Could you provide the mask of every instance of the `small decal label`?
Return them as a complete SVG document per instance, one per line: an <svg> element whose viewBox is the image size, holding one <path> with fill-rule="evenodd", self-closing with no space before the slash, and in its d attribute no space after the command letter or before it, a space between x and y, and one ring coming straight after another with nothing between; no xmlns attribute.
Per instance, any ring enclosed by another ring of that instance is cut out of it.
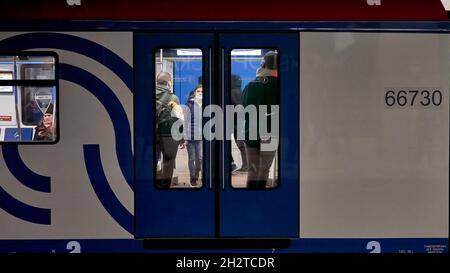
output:
<svg viewBox="0 0 450 273"><path fill-rule="evenodd" d="M424 245L425 251L428 253L445 253L447 246L445 245Z"/></svg>
<svg viewBox="0 0 450 273"><path fill-rule="evenodd" d="M0 121L12 121L12 116L0 115Z"/></svg>

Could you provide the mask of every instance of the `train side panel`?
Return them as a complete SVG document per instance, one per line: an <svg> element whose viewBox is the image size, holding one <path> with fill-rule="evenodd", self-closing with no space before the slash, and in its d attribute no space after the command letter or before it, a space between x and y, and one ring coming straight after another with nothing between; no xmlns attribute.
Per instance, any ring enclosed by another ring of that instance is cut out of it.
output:
<svg viewBox="0 0 450 273"><path fill-rule="evenodd" d="M300 238L444 238L448 236L449 136L449 116L448 93L450 73L449 34L391 33L302 33L300 51L300 139Z"/></svg>
<svg viewBox="0 0 450 273"><path fill-rule="evenodd" d="M12 50L55 51L59 56L60 79L59 83L60 141L53 145L3 145L0 154L0 190L2 202L0 202L0 239L62 239L69 238L92 239L133 238L133 204L134 200L132 170L133 99L132 32L89 32L55 33L40 32L24 33L6 33L0 33L0 50ZM38 190L26 186L34 183L49 184L49 190Z"/></svg>

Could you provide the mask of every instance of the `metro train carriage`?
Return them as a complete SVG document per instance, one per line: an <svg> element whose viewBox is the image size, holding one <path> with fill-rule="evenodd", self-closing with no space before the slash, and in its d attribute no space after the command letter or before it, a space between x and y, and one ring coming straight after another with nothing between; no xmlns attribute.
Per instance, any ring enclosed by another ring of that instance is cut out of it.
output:
<svg viewBox="0 0 450 273"><path fill-rule="evenodd" d="M379 1L351 0L339 5L330 0L312 1L241 2L171 1L171 8L163 3L107 1L21 1L0 2L0 216L0 252L166 252L195 249L266 253L343 252L375 253L448 252L449 212L449 125L450 27L447 14L440 1Z"/></svg>

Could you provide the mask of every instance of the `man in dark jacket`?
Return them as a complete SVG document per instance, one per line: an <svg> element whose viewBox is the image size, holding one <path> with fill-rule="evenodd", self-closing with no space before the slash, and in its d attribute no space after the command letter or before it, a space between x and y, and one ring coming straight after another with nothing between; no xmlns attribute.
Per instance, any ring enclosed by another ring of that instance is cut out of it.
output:
<svg viewBox="0 0 450 273"><path fill-rule="evenodd" d="M278 113L274 112L271 106L279 105L278 69L278 54L274 51L269 51L265 55L260 67L257 72L256 79L248 83L244 90L242 100L242 105L246 107L253 104L257 110L257 120L250 120L250 115L246 115L245 120L245 145L249 167L247 179L247 188L265 188L267 183L270 168L273 162L277 149L261 149L262 141L259 128L259 119L263 118L266 120L267 132L271 132L271 115L276 115L278 119ZM256 139L251 139L250 129L256 129ZM260 112L259 106L267 106L267 112ZM252 123L257 125L253 128L250 124Z"/></svg>
<svg viewBox="0 0 450 273"><path fill-rule="evenodd" d="M202 84L198 84L191 93L186 104L184 122L183 127L185 143L188 154L188 164L190 176L190 182L191 186L197 186L197 180L201 177L199 177L202 167L203 158L202 149L202 113L203 91Z"/></svg>
<svg viewBox="0 0 450 273"><path fill-rule="evenodd" d="M172 180L176 157L178 150L178 146L183 144L179 141L175 140L171 133L172 125L176 122L178 118L171 115L172 109L175 113L179 112L180 116L182 116L182 109L180 105L178 97L171 92L172 81L172 76L167 72L161 72L157 75L156 84L155 103L156 136L156 146L155 148L157 157L162 156L162 170L157 172L156 182L156 186L160 188L169 188Z"/></svg>

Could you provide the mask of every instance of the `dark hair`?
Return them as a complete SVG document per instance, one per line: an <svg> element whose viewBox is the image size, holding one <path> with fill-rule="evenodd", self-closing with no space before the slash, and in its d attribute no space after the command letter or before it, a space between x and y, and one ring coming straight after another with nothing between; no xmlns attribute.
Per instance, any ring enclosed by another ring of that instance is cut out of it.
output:
<svg viewBox="0 0 450 273"><path fill-rule="evenodd" d="M278 67L278 53L275 51L270 51L265 54L263 59L261 63L261 67L264 68L272 70L276 70Z"/></svg>
<svg viewBox="0 0 450 273"><path fill-rule="evenodd" d="M194 89L193 92L195 92L198 88L202 88L204 86L202 84L198 84Z"/></svg>
<svg viewBox="0 0 450 273"><path fill-rule="evenodd" d="M45 113L46 114L52 114L53 116L54 108L53 104L50 104L48 108Z"/></svg>

